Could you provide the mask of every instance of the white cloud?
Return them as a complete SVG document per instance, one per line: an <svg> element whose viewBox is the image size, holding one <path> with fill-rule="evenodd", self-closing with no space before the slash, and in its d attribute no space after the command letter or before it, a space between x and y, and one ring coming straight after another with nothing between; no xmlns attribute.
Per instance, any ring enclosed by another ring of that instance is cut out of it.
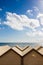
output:
<svg viewBox="0 0 43 65"><path fill-rule="evenodd" d="M25 15L18 15L15 13L7 12L6 21L3 23L9 26L13 29L19 30L23 30L25 26L26 27L29 28L33 30L39 26L41 26L39 24L39 20L35 19L32 19L28 17ZM36 25L36 23L37 23L37 24Z"/></svg>
<svg viewBox="0 0 43 65"><path fill-rule="evenodd" d="M6 28L3 27L3 23L1 22L1 18L0 20L0 30L4 30ZM1 28L1 26L2 26L2 27Z"/></svg>
<svg viewBox="0 0 43 65"><path fill-rule="evenodd" d="M37 17L37 18L42 17L43 17L43 14L41 13L39 13Z"/></svg>
<svg viewBox="0 0 43 65"><path fill-rule="evenodd" d="M43 31L43 28L40 29Z"/></svg>
<svg viewBox="0 0 43 65"><path fill-rule="evenodd" d="M33 16L33 12L32 14L33 10L27 10L27 14L30 14L28 15Z"/></svg>
<svg viewBox="0 0 43 65"><path fill-rule="evenodd" d="M41 31L36 31L34 32L29 32L25 33L27 34L27 36L39 37L43 37L43 32Z"/></svg>
<svg viewBox="0 0 43 65"><path fill-rule="evenodd" d="M39 23L40 22L36 19L31 19L25 15L21 15L22 21L22 25L26 27L31 28L33 31L36 27L40 26ZM37 23L37 24L36 25L36 23Z"/></svg>
<svg viewBox="0 0 43 65"><path fill-rule="evenodd" d="M39 13L39 11L38 7L35 6L33 7L34 11L35 11Z"/></svg>
<svg viewBox="0 0 43 65"><path fill-rule="evenodd" d="M10 27L15 30L20 30L20 31L24 30L25 26L26 28L27 26L29 32L27 32L25 31L27 36L31 38L30 41L30 42L34 42L33 41L35 42L39 42L43 40L41 40L43 37L43 27L41 27L41 28L40 27L40 22L41 24L42 25L43 25L43 14L39 13L37 15L36 19L32 18L34 19L28 17L27 15L19 15L15 13L7 12L6 15L6 21L4 21L4 24ZM33 14L32 11L33 10L27 10L27 12ZM38 10L35 6L34 9L35 11L39 11ZM30 28L31 30L30 32L29 30ZM1 21L0 23L1 25ZM39 28L39 29L36 28ZM38 38L37 39L37 37L38 37ZM36 38L36 39L35 40L35 38ZM22 40L21 39L21 41L22 41ZM24 39L24 41L25 41L25 40ZM27 39L27 41L28 41L28 40Z"/></svg>
<svg viewBox="0 0 43 65"><path fill-rule="evenodd" d="M31 22L30 23L31 28L34 28L32 29L39 27L40 25L39 24L39 20L35 19L30 19Z"/></svg>
<svg viewBox="0 0 43 65"><path fill-rule="evenodd" d="M7 14L6 14L6 21L4 22L4 24L10 26L13 29L15 30L16 29L16 30L24 30L25 27L27 27L29 31L29 28L33 30L31 32L28 32L26 33L27 36L32 36L32 37L36 37L37 36L37 37L43 37L43 32L42 31L43 31L43 28L41 28L41 30L40 29L38 31L36 28L40 27L40 23L39 22L41 22L41 24L43 25L43 14L40 13L37 15L37 19L33 19L28 17L28 16L25 15L19 15L15 13L7 12ZM38 19L38 18L40 18ZM40 19L40 20L39 20ZM42 31L41 31L42 30Z"/></svg>
<svg viewBox="0 0 43 65"><path fill-rule="evenodd" d="M1 25L1 21L0 23Z"/></svg>
<svg viewBox="0 0 43 65"><path fill-rule="evenodd" d="M41 25L43 25L43 14L39 13L37 17L40 21Z"/></svg>
<svg viewBox="0 0 43 65"><path fill-rule="evenodd" d="M0 21L0 26L2 24Z"/></svg>
<svg viewBox="0 0 43 65"><path fill-rule="evenodd" d="M2 8L0 8L0 11L2 11Z"/></svg>
<svg viewBox="0 0 43 65"><path fill-rule="evenodd" d="M40 13L39 9L37 8L39 7L34 6L33 9L29 10L31 9L27 10L26 14L27 12L27 15L31 17L32 15L32 17L36 17L38 13Z"/></svg>
<svg viewBox="0 0 43 65"><path fill-rule="evenodd" d="M7 15L6 20L8 21L3 23L9 26L13 29L19 30L23 30L22 23L21 25L20 21L19 17L21 17L15 13L13 13L7 12Z"/></svg>

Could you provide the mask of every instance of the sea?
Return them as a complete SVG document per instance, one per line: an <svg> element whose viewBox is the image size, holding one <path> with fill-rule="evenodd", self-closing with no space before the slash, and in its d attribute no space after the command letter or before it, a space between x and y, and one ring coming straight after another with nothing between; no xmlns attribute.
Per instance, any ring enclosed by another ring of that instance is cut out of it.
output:
<svg viewBox="0 0 43 65"><path fill-rule="evenodd" d="M13 46L19 45L21 47L28 46L32 46L33 47L39 45L43 46L41 45L43 44L33 43L29 43L25 42L27 43L0 43L0 46L8 45L12 47Z"/></svg>

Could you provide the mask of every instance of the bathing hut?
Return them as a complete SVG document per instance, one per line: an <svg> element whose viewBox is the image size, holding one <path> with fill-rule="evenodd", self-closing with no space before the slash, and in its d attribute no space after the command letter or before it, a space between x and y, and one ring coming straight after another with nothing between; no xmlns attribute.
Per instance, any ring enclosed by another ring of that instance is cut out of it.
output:
<svg viewBox="0 0 43 65"><path fill-rule="evenodd" d="M32 48L27 48L29 49L25 50L26 51L23 57L23 65L43 65L43 55L36 50Z"/></svg>
<svg viewBox="0 0 43 65"><path fill-rule="evenodd" d="M17 53L21 53L20 52L20 50L15 47L12 49L11 47L7 46L1 46L0 49L0 65L21 65L22 63L21 64L22 58L21 60L21 55ZM17 52L17 51L18 51L19 52Z"/></svg>

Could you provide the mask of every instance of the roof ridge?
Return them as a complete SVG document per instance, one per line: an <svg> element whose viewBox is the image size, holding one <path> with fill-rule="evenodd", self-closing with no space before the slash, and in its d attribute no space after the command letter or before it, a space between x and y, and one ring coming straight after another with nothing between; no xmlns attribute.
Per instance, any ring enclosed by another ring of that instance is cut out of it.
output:
<svg viewBox="0 0 43 65"><path fill-rule="evenodd" d="M21 47L17 45L18 46L14 46L17 48L21 51L27 50L26 49L30 46L24 46L26 47L22 48Z"/></svg>
<svg viewBox="0 0 43 65"><path fill-rule="evenodd" d="M21 47L17 46L11 47L7 45L3 46L0 46L0 56L1 56L11 49L18 53L20 56L24 56L25 55L33 49L37 51L38 52L43 55L43 47L41 46L37 48L36 49L31 47L32 46L26 46L22 49Z"/></svg>
<svg viewBox="0 0 43 65"><path fill-rule="evenodd" d="M43 47L41 46L37 46L33 48L39 52L39 53L43 55Z"/></svg>
<svg viewBox="0 0 43 65"><path fill-rule="evenodd" d="M23 56L31 50L33 49L33 48L29 46L30 47L26 47L28 48L26 49L23 51L22 51L18 48L16 46L12 48L13 50L22 56Z"/></svg>
<svg viewBox="0 0 43 65"><path fill-rule="evenodd" d="M37 50L41 49L43 47L39 47Z"/></svg>
<svg viewBox="0 0 43 65"><path fill-rule="evenodd" d="M16 46L11 48L17 53L22 56L22 52L23 51L19 50Z"/></svg>
<svg viewBox="0 0 43 65"><path fill-rule="evenodd" d="M43 46L41 46L37 45L33 48L37 50L38 49L41 47Z"/></svg>

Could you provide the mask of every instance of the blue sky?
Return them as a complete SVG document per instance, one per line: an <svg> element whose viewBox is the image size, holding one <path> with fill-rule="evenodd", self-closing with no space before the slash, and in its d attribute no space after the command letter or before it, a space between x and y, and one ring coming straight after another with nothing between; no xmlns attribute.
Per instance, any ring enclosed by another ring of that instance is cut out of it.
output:
<svg viewBox="0 0 43 65"><path fill-rule="evenodd" d="M40 43L38 42L43 43L43 0L0 0L0 42L33 42L31 43L35 42Z"/></svg>

